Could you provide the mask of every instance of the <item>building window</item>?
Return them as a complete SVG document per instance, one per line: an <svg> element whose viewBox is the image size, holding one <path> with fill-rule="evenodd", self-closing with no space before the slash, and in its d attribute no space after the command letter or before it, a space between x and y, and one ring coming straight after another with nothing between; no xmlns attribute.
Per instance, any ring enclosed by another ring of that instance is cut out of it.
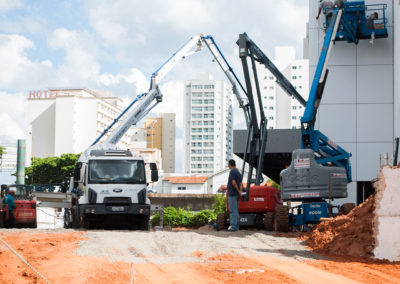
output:
<svg viewBox="0 0 400 284"><path fill-rule="evenodd" d="M180 186L182 187L178 187L178 190L186 190L186 187L184 186Z"/></svg>
<svg viewBox="0 0 400 284"><path fill-rule="evenodd" d="M297 116L292 116L292 120L296 120L297 118Z"/></svg>
<svg viewBox="0 0 400 284"><path fill-rule="evenodd" d="M192 114L192 118L202 118L203 117L202 114Z"/></svg>
<svg viewBox="0 0 400 284"><path fill-rule="evenodd" d="M275 77L271 76L270 75L269 80L274 80L274 78Z"/></svg>
<svg viewBox="0 0 400 284"><path fill-rule="evenodd" d="M297 66L292 66L292 69L295 70L297 69Z"/></svg>
<svg viewBox="0 0 400 284"><path fill-rule="evenodd" d="M269 87L270 90L274 90L274 87L272 86Z"/></svg>
<svg viewBox="0 0 400 284"><path fill-rule="evenodd" d="M293 80L297 79L297 76L292 76L292 79L295 79Z"/></svg>
<svg viewBox="0 0 400 284"><path fill-rule="evenodd" d="M271 116L270 115L269 120L274 120L274 118L275 117Z"/></svg>
<svg viewBox="0 0 400 284"><path fill-rule="evenodd" d="M274 96L269 96L269 99L272 100L274 99Z"/></svg>
<svg viewBox="0 0 400 284"><path fill-rule="evenodd" d="M201 107L192 107L192 110L195 111L202 111L203 108Z"/></svg>
<svg viewBox="0 0 400 284"><path fill-rule="evenodd" d="M297 109L297 106L292 106L292 109L295 110Z"/></svg>
<svg viewBox="0 0 400 284"><path fill-rule="evenodd" d="M299 89L302 89L302 86L299 86Z"/></svg>
<svg viewBox="0 0 400 284"><path fill-rule="evenodd" d="M269 110L274 110L274 108L275 107L271 106L270 105Z"/></svg>

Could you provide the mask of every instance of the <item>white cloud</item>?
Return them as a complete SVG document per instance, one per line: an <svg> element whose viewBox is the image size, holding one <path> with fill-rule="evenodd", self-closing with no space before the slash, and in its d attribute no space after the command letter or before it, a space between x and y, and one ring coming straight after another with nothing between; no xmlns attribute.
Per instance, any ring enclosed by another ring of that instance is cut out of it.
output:
<svg viewBox="0 0 400 284"><path fill-rule="evenodd" d="M0 132L0 137L5 137L9 139L18 139L25 138L25 132L27 124L27 115L26 111L27 107L26 94L20 93L14 93L0 92L0 99L2 103L0 105L0 119L1 123Z"/></svg>
<svg viewBox="0 0 400 284"><path fill-rule="evenodd" d="M36 15L32 16L28 16L24 15L24 16L20 17L16 20L3 19L0 23L0 30L7 33L28 34L36 34L36 35L45 33L47 29L46 24L44 19Z"/></svg>
<svg viewBox="0 0 400 284"><path fill-rule="evenodd" d="M18 90L31 88L32 86L39 87L43 86L42 83L49 80L53 77L52 66L50 61L31 61L27 55L27 51L34 48L34 43L25 37L17 35L0 34L0 85L6 89L16 89Z"/></svg>
<svg viewBox="0 0 400 284"><path fill-rule="evenodd" d="M155 112L160 113L176 113L176 123L177 127L183 128L183 123L184 115L183 117L184 91L184 83L180 81L168 81L160 86L160 90L163 95L162 101L154 110Z"/></svg>
<svg viewBox="0 0 400 284"><path fill-rule="evenodd" d="M48 41L51 48L55 50L61 49L65 52L63 64L58 69L58 76L60 81L65 84L72 84L85 83L89 81L96 81L98 75L100 70L100 65L97 59L98 52L96 43L93 40L91 35L85 31L71 31L64 28L60 28L53 31L49 37Z"/></svg>
<svg viewBox="0 0 400 284"><path fill-rule="evenodd" d="M12 10L18 8L22 7L22 5L21 1L17 0L0 0L0 12L7 12Z"/></svg>
<svg viewBox="0 0 400 284"><path fill-rule="evenodd" d="M104 73L99 76L98 81L102 84L107 87L117 85L122 83L120 82L124 82L135 85L137 94L143 93L148 91L150 86L149 82L142 72L136 68L130 68L120 72L119 74L115 75L108 73Z"/></svg>

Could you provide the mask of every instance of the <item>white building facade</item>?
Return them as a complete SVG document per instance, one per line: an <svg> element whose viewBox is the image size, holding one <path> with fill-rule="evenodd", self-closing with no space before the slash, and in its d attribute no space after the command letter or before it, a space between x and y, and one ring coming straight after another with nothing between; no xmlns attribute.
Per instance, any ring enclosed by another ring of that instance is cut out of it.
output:
<svg viewBox="0 0 400 284"><path fill-rule="evenodd" d="M32 157L41 157L58 156L65 153L79 153L88 148L122 111L121 99L114 97L108 97L102 96L90 90L84 89L52 89L44 91L31 91L28 100L28 115L29 133L27 141L27 162ZM119 147L126 149L130 147L131 142L130 131L128 131L122 138L118 144Z"/></svg>
<svg viewBox="0 0 400 284"><path fill-rule="evenodd" d="M162 123L162 152L161 150L163 169L164 173L175 173L175 131L176 117L175 113L161 113Z"/></svg>
<svg viewBox="0 0 400 284"><path fill-rule="evenodd" d="M266 116L268 120L268 129L277 129L300 128L300 119L304 111L304 107L296 100L287 95L287 93L276 83L276 79L264 65L258 64L259 81L262 95L264 110ZM309 92L309 64L308 59L295 59L295 48L290 46L280 46L275 48L275 57L273 62L282 73L292 84L303 98L307 100Z"/></svg>
<svg viewBox="0 0 400 284"><path fill-rule="evenodd" d="M233 123L232 108L233 93L226 82L218 80L213 80L209 74L198 75L197 79L185 82L184 117L184 173L206 174L210 174L220 170L226 167L228 161L232 156L232 127Z"/></svg>
<svg viewBox="0 0 400 284"><path fill-rule="evenodd" d="M361 40L357 45L344 42L335 42L328 64L329 73L317 118L317 128L353 155L351 159L353 181L349 186L349 199L341 202L356 202L362 194L364 185L377 178L380 168L379 154L393 153L394 138L399 136L399 109L400 105L399 82L400 75L399 68L399 27L400 21L399 0L367 0L365 4L387 4L386 16L389 38L377 39L371 44L369 40ZM315 18L317 14L319 1L313 0L309 2L309 27L308 31L310 64L310 85L316 68L325 33L323 27L324 17L320 17L319 23ZM382 18L381 12L378 18Z"/></svg>

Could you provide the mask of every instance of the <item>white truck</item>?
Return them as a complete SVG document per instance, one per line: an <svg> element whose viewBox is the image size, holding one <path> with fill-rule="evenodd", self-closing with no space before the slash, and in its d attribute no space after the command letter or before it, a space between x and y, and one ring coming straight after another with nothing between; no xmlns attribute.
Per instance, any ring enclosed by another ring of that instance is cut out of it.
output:
<svg viewBox="0 0 400 284"><path fill-rule="evenodd" d="M235 74L211 36L200 34L192 38L153 73L151 77L151 85L148 92L140 95L131 103L79 158L73 179L70 184L72 204L65 209L64 226L68 228L75 228L84 227L89 228L99 226L148 229L150 212L150 202L147 195L146 165L141 157L133 157L130 151L117 149L116 144L131 126L135 125L151 111L163 98L158 86L161 79L180 61L201 50L204 44L206 45L232 85L233 92L236 96L247 120L249 115L247 103L239 94L236 82L240 85L241 89L246 92ZM156 164L149 164L151 175L151 182L158 181L158 173ZM101 141L106 134L109 135Z"/></svg>
<svg viewBox="0 0 400 284"><path fill-rule="evenodd" d="M70 210L66 211L65 219L65 223L67 227L77 228L81 227L88 228L104 227L111 228L125 228L147 230L149 225L150 209L150 201L147 196L146 166L142 157L134 157L129 150L91 150L86 160L78 162L75 170L72 194L72 206ZM158 171L155 163L149 164L151 172L151 181L154 182L158 180Z"/></svg>

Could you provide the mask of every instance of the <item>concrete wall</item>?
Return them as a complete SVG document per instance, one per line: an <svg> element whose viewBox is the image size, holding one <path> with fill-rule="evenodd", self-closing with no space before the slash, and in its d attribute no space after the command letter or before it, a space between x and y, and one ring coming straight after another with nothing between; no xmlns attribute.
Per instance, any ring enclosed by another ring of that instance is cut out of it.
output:
<svg viewBox="0 0 400 284"><path fill-rule="evenodd" d="M400 168L394 168L386 167L383 168L377 188L377 194L375 200L375 218L374 222L375 226L374 231L375 232L376 246L374 252L375 257L381 259L387 259L391 261L400 261L400 208L398 205L400 201L399 189L400 185Z"/></svg>
<svg viewBox="0 0 400 284"><path fill-rule="evenodd" d="M394 84L394 92L395 90L394 99L394 133L395 137L400 137L400 0L394 0L394 40L394 79L395 77Z"/></svg>
<svg viewBox="0 0 400 284"><path fill-rule="evenodd" d="M194 211L199 211L205 209L212 209L212 204L214 203L213 194L192 194L188 195L182 194L160 194L149 194L149 198L152 204L163 205L164 207L171 206L177 208L181 208L188 209Z"/></svg>
<svg viewBox="0 0 400 284"><path fill-rule="evenodd" d="M163 169L162 167L164 173L175 173L175 121L176 121L174 113L166 113L161 115L162 117L162 127L163 131L162 136L162 159Z"/></svg>
<svg viewBox="0 0 400 284"><path fill-rule="evenodd" d="M328 65L329 74L317 119L317 127L330 138L353 154L351 161L353 172L353 181L369 181L378 177L379 169L379 154L393 151L394 125L394 109L393 22L392 0L367 0L366 4L386 3L388 7L386 14L389 37L385 39L378 39L372 44L367 40L361 40L358 45L342 42L338 42L334 45ZM310 0L309 9L309 30L310 82L312 82L325 34L322 28L324 17L320 17L319 23L315 18L317 14L319 0ZM356 202L356 183L351 183L349 189L349 202Z"/></svg>

